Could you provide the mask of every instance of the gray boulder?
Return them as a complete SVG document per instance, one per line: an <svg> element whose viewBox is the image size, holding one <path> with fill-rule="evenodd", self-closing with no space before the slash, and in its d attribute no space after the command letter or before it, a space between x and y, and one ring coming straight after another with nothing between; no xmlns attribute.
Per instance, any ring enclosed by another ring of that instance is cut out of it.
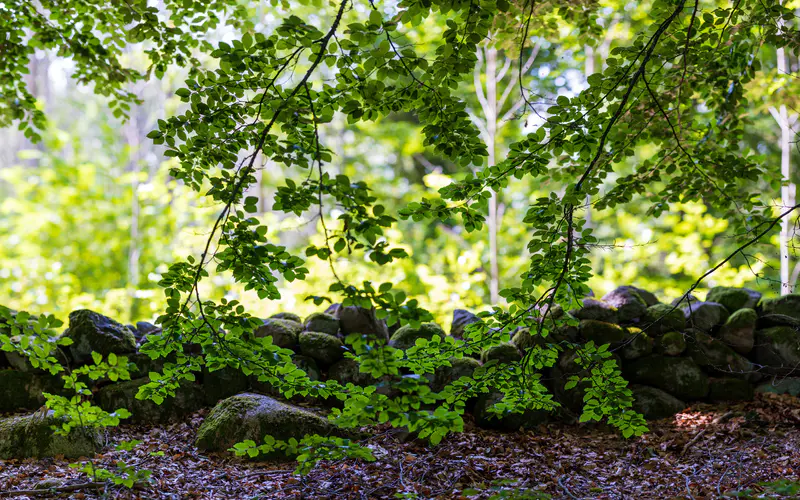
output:
<svg viewBox="0 0 800 500"><path fill-rule="evenodd" d="M673 306L659 303L648 307L642 318L641 326L646 332L652 336L657 336L668 332L677 331L682 331L686 325L686 320L682 310Z"/></svg>
<svg viewBox="0 0 800 500"><path fill-rule="evenodd" d="M657 352L669 356L680 356L685 350L687 344L683 333L673 331L665 334L658 338L656 343L657 345Z"/></svg>
<svg viewBox="0 0 800 500"><path fill-rule="evenodd" d="M272 319L281 319L293 321L297 323L301 323L303 322L302 318L298 315L294 313L288 312L279 312L269 317Z"/></svg>
<svg viewBox="0 0 800 500"><path fill-rule="evenodd" d="M724 323L729 318L729 313L725 307L720 304L712 302L701 302L685 307L683 311L686 321L686 326L695 329L707 332L712 330L715 327Z"/></svg>
<svg viewBox="0 0 800 500"><path fill-rule="evenodd" d="M649 306L654 305L658 303L658 299L651 293L633 286L621 286L605 295L602 300L617 309L619 322L627 322L641 317Z"/></svg>
<svg viewBox="0 0 800 500"><path fill-rule="evenodd" d="M414 328L410 325L406 325L397 330L392 336L388 344L397 349L406 350L414 346L418 339L432 340L435 337L443 338L445 335L443 329L435 323L430 322L426 323L422 323L419 328Z"/></svg>
<svg viewBox="0 0 800 500"><path fill-rule="evenodd" d="M289 319L271 318L265 320L254 332L255 337L260 338L268 336L272 338L273 345L289 349L294 348L298 342L298 337L303 328L302 324Z"/></svg>
<svg viewBox="0 0 800 500"><path fill-rule="evenodd" d="M304 323L304 327L306 331L319 332L325 333L336 336L339 333L340 323L338 318L332 315L325 313L313 313L307 317Z"/></svg>
<svg viewBox="0 0 800 500"><path fill-rule="evenodd" d="M481 360L483 363L487 363L492 360L498 360L499 363L510 363L519 361L522 359L522 355L516 345L511 342L503 342L485 349L484 349L481 355Z"/></svg>
<svg viewBox="0 0 800 500"><path fill-rule="evenodd" d="M584 320L580 322L579 331L581 337L588 341L593 341L598 346L605 344L618 344L626 340L629 335L626 329L616 324L592 320Z"/></svg>
<svg viewBox="0 0 800 500"><path fill-rule="evenodd" d="M610 323L617 323L619 320L617 309L613 306L601 300L590 298L584 298L581 308L570 311L570 315L581 320L595 320Z"/></svg>
<svg viewBox="0 0 800 500"><path fill-rule="evenodd" d="M0 419L0 459L4 460L34 458L39 459L61 456L68 459L93 456L103 445L102 435L98 432L82 428L75 428L65 436L55 434L51 427L61 425L61 421L55 418L52 411L42 417L35 415L14 416Z"/></svg>
<svg viewBox="0 0 800 500"><path fill-rule="evenodd" d="M35 410L41 406L44 402L43 392L61 394L63 390L63 382L58 377L45 373L24 372L10 369L2 369L0 373L0 412L11 412L23 409Z"/></svg>
<svg viewBox="0 0 800 500"><path fill-rule="evenodd" d="M800 396L800 377L787 377L776 379L763 383L755 388L755 392L762 393L787 394L794 396Z"/></svg>
<svg viewBox="0 0 800 500"><path fill-rule="evenodd" d="M626 363L623 367L623 375L631 382L655 387L665 391L680 399L687 401L702 399L707 395L709 388L708 376L703 372L697 364L687 357L672 357L657 355L650 355Z"/></svg>
<svg viewBox="0 0 800 500"><path fill-rule="evenodd" d="M204 391L201 385L189 382L183 382L178 388L174 397L167 397L160 405L150 400L141 400L136 398L139 388L150 382L148 377L120 382L102 387L95 395L96 402L104 411L112 412L123 407L132 413L128 422L136 424L156 424L179 420L197 411L203 407L205 402Z"/></svg>
<svg viewBox="0 0 800 500"><path fill-rule="evenodd" d="M481 319L476 315L469 311L461 309L455 309L453 312L453 318L451 326L450 335L457 339L463 339L465 329L467 325L481 321Z"/></svg>
<svg viewBox="0 0 800 500"><path fill-rule="evenodd" d="M136 352L136 340L134 334L128 328L112 319L95 312L86 309L74 311L69 314L69 328L65 331L64 336L70 338L74 343L67 348L73 360L80 365L92 361L92 351L97 352L105 357L109 354L128 354Z"/></svg>
<svg viewBox="0 0 800 500"><path fill-rule="evenodd" d="M632 408L643 415L648 420L654 420L671 417L685 409L687 405L682 401L662 390L654 387L634 384L630 386L634 400Z"/></svg>
<svg viewBox="0 0 800 500"><path fill-rule="evenodd" d="M624 360L631 360L646 356L652 353L654 348L654 339L637 328L629 328L629 337L624 343L621 351L621 355Z"/></svg>
<svg viewBox="0 0 800 500"><path fill-rule="evenodd" d="M755 346L752 354L755 362L765 367L767 372L778 374L789 374L796 371L800 365L800 337L797 330L791 327L779 326L755 332Z"/></svg>
<svg viewBox="0 0 800 500"><path fill-rule="evenodd" d="M763 314L776 314L788 316L800 320L800 294L788 294L777 298L767 299L762 302L762 306Z"/></svg>
<svg viewBox="0 0 800 500"><path fill-rule="evenodd" d="M697 333L687 346L687 351L690 357L700 366L709 371L742 378L753 379L758 377L755 367L748 359L738 353L721 341L703 333Z"/></svg>
<svg viewBox="0 0 800 500"><path fill-rule="evenodd" d="M731 313L743 308L754 309L762 297L762 293L746 288L738 288L717 286L709 290L705 300L722 304Z"/></svg>
<svg viewBox="0 0 800 500"><path fill-rule="evenodd" d="M299 336L300 353L311 358L321 367L329 367L335 363L343 357L345 349L344 344L335 336L320 332L302 332Z"/></svg>
<svg viewBox="0 0 800 500"><path fill-rule="evenodd" d="M530 429L547 422L549 418L549 412L545 410L527 410L522 413L515 413L497 414L490 411L494 404L501 402L504 396L502 392L492 392L478 397L473 412L475 423L479 428L509 431L515 431L521 429Z"/></svg>
<svg viewBox="0 0 800 500"><path fill-rule="evenodd" d="M747 354L753 349L755 336L754 335L758 317L755 310L748 308L741 308L732 314L720 329L719 336L722 342L741 354Z"/></svg>
<svg viewBox="0 0 800 500"><path fill-rule="evenodd" d="M377 318L375 309L369 309L357 306L343 306L340 304L332 304L325 312L338 318L340 322L340 328L342 335L346 336L352 333L357 333L375 336L382 338L388 341L389 337L389 330L385 321Z"/></svg>

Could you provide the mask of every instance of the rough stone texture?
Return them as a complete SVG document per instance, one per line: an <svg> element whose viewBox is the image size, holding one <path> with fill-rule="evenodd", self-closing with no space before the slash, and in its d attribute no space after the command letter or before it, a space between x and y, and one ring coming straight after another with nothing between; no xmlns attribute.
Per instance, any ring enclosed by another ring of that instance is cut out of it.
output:
<svg viewBox="0 0 800 500"><path fill-rule="evenodd" d="M755 392L766 393L787 394L800 397L800 377L787 377L773 380L760 384L755 388Z"/></svg>
<svg viewBox="0 0 800 500"><path fill-rule="evenodd" d="M653 336L657 336L672 331L682 331L686 325L686 320L682 310L666 304L656 304L647 308L645 313L642 318L642 328L645 328L647 333Z"/></svg>
<svg viewBox="0 0 800 500"><path fill-rule="evenodd" d="M93 361L91 354L94 351L106 356L111 353L118 354L128 354L136 352L136 340L134 334L128 328L112 319L92 311L84 309L71 312L69 316L69 327L63 335L73 340L73 344L67 348L74 362L81 364Z"/></svg>
<svg viewBox="0 0 800 500"><path fill-rule="evenodd" d="M724 325L720 328L719 337L722 342L741 354L746 354L753 350L755 336L754 335L758 317L755 310L748 308L740 308L730 316Z"/></svg>
<svg viewBox="0 0 800 500"><path fill-rule="evenodd" d="M679 356L686 350L686 341L683 334L674 330L665 334L658 338L657 343L657 350L658 352L668 356Z"/></svg>
<svg viewBox="0 0 800 500"><path fill-rule="evenodd" d="M631 382L655 387L663 390L680 399L687 400L694 400L703 398L707 395L709 388L708 376L701 370L699 366L690 359L685 357L669 357L657 355L651 355L634 360L623 365L623 375Z"/></svg>
<svg viewBox="0 0 800 500"><path fill-rule="evenodd" d="M234 444L246 440L252 440L257 443L263 443L264 437L269 435L278 440L301 439L307 435L341 435L342 431L326 419L306 410L280 402L268 396L251 393L244 393L221 401L212 409L199 429L195 444L203 452L224 452L232 448ZM285 456L281 453L276 453L272 458Z"/></svg>
<svg viewBox="0 0 800 500"><path fill-rule="evenodd" d="M570 311L570 315L581 320L595 320L610 323L617 323L619 320L617 310L615 307L601 300L590 298L584 298L581 308Z"/></svg>
<svg viewBox="0 0 800 500"><path fill-rule="evenodd" d="M648 307L658 303L657 298L651 293L633 286L621 286L605 295L602 300L617 309L619 322L627 322L639 318L643 315Z"/></svg>
<svg viewBox="0 0 800 500"><path fill-rule="evenodd" d="M325 333L317 332L302 332L299 336L300 353L313 359L321 366L326 367L330 366L342 358L345 350L344 345L337 337Z"/></svg>
<svg viewBox="0 0 800 500"><path fill-rule="evenodd" d="M204 403L207 405L213 405L221 400L236 394L246 391L249 387L248 377L239 369L226 366L218 370L210 371L206 368L203 373L203 383Z"/></svg>
<svg viewBox="0 0 800 500"><path fill-rule="evenodd" d="M785 326L779 326L755 332L755 346L753 352L753 358L756 363L765 366L767 373L788 374L796 370L800 364L800 337L794 328Z"/></svg>
<svg viewBox="0 0 800 500"><path fill-rule="evenodd" d="M764 314L778 314L788 316L800 320L800 294L788 294L783 296L769 299L762 301L762 309Z"/></svg>
<svg viewBox="0 0 800 500"><path fill-rule="evenodd" d="M481 362L486 363L492 360L498 360L499 363L509 363L519 361L522 359L521 354L514 343L508 342L503 342L497 345L484 349L481 355Z"/></svg>
<svg viewBox="0 0 800 500"><path fill-rule="evenodd" d="M729 313L725 307L720 304L712 302L700 302L686 307L682 310L686 319L686 326L703 331L710 331L715 327L724 323L729 318Z"/></svg>
<svg viewBox="0 0 800 500"><path fill-rule="evenodd" d="M687 352L698 365L713 373L721 373L732 376L746 377L749 378L755 375L755 369L751 362L746 358L739 354L719 340L702 333L697 333L692 341L687 344Z"/></svg>
<svg viewBox="0 0 800 500"><path fill-rule="evenodd" d="M742 288L738 288L717 286L709 290L705 300L722 304L731 313L743 308L755 309L761 298L762 294L753 290Z"/></svg>
<svg viewBox="0 0 800 500"><path fill-rule="evenodd" d="M141 343L146 339L147 335L159 335L162 331L162 329L156 325L145 321L138 321L133 329L129 327L132 331L137 341L137 342Z"/></svg>
<svg viewBox="0 0 800 500"><path fill-rule="evenodd" d="M512 337L511 342L521 351L525 351L535 346L541 346L546 344L549 341L535 333L531 334L529 328L520 328Z"/></svg>
<svg viewBox="0 0 800 500"><path fill-rule="evenodd" d="M470 324L482 321L479 317L471 312L463 309L455 309L453 312L453 318L451 326L450 335L458 339L463 339L465 327Z"/></svg>
<svg viewBox="0 0 800 500"><path fill-rule="evenodd" d="M303 322L302 318L298 315L294 313L288 312L280 312L270 316L270 319L281 319L293 321L297 323L301 323Z"/></svg>
<svg viewBox="0 0 800 500"><path fill-rule="evenodd" d="M510 431L515 431L521 429L530 429L547 422L550 416L548 412L544 410L529 410L522 413L511 413L504 415L498 415L488 411L492 406L503 400L503 394L500 392L494 392L487 394L482 394L477 400L473 411L476 425L480 428Z"/></svg>
<svg viewBox="0 0 800 500"><path fill-rule="evenodd" d="M146 423L150 424L161 423L178 420L204 407L204 397L202 385L189 382L182 383L174 397L165 398L161 405L149 400L141 400L136 398L139 388L143 385L149 383L149 378L145 377L109 385L101 388L95 396L98 406L107 411L114 411L120 408L127 408L133 415L125 422L137 424Z"/></svg>
<svg viewBox="0 0 800 500"><path fill-rule="evenodd" d="M344 336L354 333L358 333L376 336L388 340L389 338L389 331L385 321L380 320L376 317L374 309L368 309L356 306L343 306L340 304L332 304L325 312L338 318L340 322L340 328L341 332Z"/></svg>
<svg viewBox="0 0 800 500"><path fill-rule="evenodd" d="M340 323L338 318L332 315L325 313L313 313L307 317L304 323L305 331L320 332L335 336L339 333Z"/></svg>
<svg viewBox="0 0 800 500"><path fill-rule="evenodd" d="M0 370L0 412L10 412L22 409L34 410L40 407L44 402L43 392L58 393L63 392L63 383L59 378L44 373L40 374L8 369Z"/></svg>
<svg viewBox="0 0 800 500"><path fill-rule="evenodd" d="M746 381L738 378L709 378L709 390L708 399L712 401L749 401L753 399L754 395L754 389L752 385Z"/></svg>
<svg viewBox="0 0 800 500"><path fill-rule="evenodd" d="M793 318L793 317L780 314L761 314L758 318L756 326L756 330L761 330L779 326L789 326L794 328L800 332L800 320Z"/></svg>
<svg viewBox="0 0 800 500"><path fill-rule="evenodd" d="M257 328L254 332L255 337L259 338L268 336L272 337L273 344L283 348L292 348L297 345L299 333L303 330L302 324L288 319L272 318L264 320L264 324Z"/></svg>
<svg viewBox="0 0 800 500"><path fill-rule="evenodd" d="M637 328L629 328L629 337L623 346L621 351L621 355L624 360L632 360L651 354L654 348L654 339Z"/></svg>
<svg viewBox="0 0 800 500"><path fill-rule="evenodd" d="M674 306L679 305L680 308L684 308L689 305L698 303L702 301L693 295L689 294L685 299L683 296L675 298L671 301L670 305Z"/></svg>
<svg viewBox="0 0 800 500"><path fill-rule="evenodd" d="M642 385L635 384L630 386L634 399L632 407L636 411L640 413L648 420L653 420L670 417L682 411L687 405L682 401L668 393L658 388Z"/></svg>
<svg viewBox="0 0 800 500"><path fill-rule="evenodd" d="M431 340L435 337L445 337L444 331L436 324L431 322L429 323L424 323L418 328L414 328L409 325L403 326L394 333L389 341L389 345L397 349L406 350L415 345L416 340L421 339Z"/></svg>
<svg viewBox="0 0 800 500"><path fill-rule="evenodd" d="M580 322L579 333L586 341L593 341L598 346L605 344L615 344L623 341L628 337L628 333L626 329L615 324L592 320L584 320Z"/></svg>
<svg viewBox="0 0 800 500"><path fill-rule="evenodd" d="M469 377L473 375L474 371L481 366L477 360L467 357L462 358L449 358L450 366L441 366L436 369L431 385L431 389L435 392L441 392L445 387L463 376Z"/></svg>
<svg viewBox="0 0 800 500"><path fill-rule="evenodd" d="M103 445L100 433L81 428L73 429L67 436L55 435L50 426L61 424L53 416L53 411L43 418L31 415L9 417L0 419L0 460L34 458L53 458L60 455L68 459L93 456Z"/></svg>

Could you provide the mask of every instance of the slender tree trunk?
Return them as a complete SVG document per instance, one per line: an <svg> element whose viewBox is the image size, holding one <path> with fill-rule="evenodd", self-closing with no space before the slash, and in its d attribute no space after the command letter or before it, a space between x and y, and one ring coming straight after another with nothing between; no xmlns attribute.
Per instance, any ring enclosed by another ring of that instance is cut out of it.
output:
<svg viewBox="0 0 800 500"><path fill-rule="evenodd" d="M487 136L488 161L490 166L494 166L496 162L497 116L497 49L489 46L486 50L486 96L487 106L485 112ZM490 301L494 304L498 303L500 298L499 294L500 284L499 272L498 239L499 222L498 209L498 194L493 190L489 199L488 222L490 254Z"/></svg>

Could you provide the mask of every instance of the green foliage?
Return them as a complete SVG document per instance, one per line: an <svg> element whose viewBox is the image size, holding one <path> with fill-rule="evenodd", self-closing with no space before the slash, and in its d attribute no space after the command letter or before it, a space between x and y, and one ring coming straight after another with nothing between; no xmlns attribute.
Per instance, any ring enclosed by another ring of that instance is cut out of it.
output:
<svg viewBox="0 0 800 500"><path fill-rule="evenodd" d="M267 454L278 451L296 459L298 466L294 472L301 474L308 474L319 461L326 460L359 459L367 461L374 461L375 459L370 449L348 439L335 437L327 437L308 435L300 440L292 439L287 441L276 440L270 436L266 436L263 443L258 446L253 440L247 440L236 444L230 449L235 455L255 458L262 454Z"/></svg>

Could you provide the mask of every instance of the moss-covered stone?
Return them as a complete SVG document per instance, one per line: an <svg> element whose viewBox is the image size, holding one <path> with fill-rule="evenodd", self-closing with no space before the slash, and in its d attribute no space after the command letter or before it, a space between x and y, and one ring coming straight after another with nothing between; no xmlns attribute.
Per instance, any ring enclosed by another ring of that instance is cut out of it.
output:
<svg viewBox="0 0 800 500"><path fill-rule="evenodd" d="M760 314L756 326L756 330L762 330L778 326L787 326L795 328L796 330L800 331L800 319L796 319L790 316L779 314Z"/></svg>
<svg viewBox="0 0 800 500"><path fill-rule="evenodd" d="M481 366L479 362L473 358L466 357L462 358L449 358L450 366L441 366L436 369L431 385L431 389L435 392L439 392L448 385L464 376L471 377L476 369Z"/></svg>
<svg viewBox="0 0 800 500"><path fill-rule="evenodd" d="M678 356L683 353L686 348L686 341L684 336L681 332L674 331L668 332L657 339L657 350L658 352L668 356Z"/></svg>
<svg viewBox="0 0 800 500"><path fill-rule="evenodd" d="M529 328L521 328L513 335L511 341L520 351L524 352L535 346L541 346L547 343L547 340L535 333L531 333Z"/></svg>
<svg viewBox="0 0 800 500"><path fill-rule="evenodd" d="M316 361L321 366L326 367L330 366L342 358L344 353L344 345L337 337L321 332L302 332L299 336L300 351L303 355L308 356Z"/></svg>
<svg viewBox="0 0 800 500"><path fill-rule="evenodd" d="M710 331L719 325L723 324L729 318L729 313L723 305L712 302L699 302L686 307L683 310L686 321L686 326L692 328L706 332Z"/></svg>
<svg viewBox="0 0 800 500"><path fill-rule="evenodd" d="M688 358L682 357L672 357L657 355L650 355L626 363L623 367L623 375L631 382L655 387L665 391L680 399L687 401L701 399L707 395L709 388L708 377L695 362Z"/></svg>
<svg viewBox="0 0 800 500"><path fill-rule="evenodd" d="M440 326L435 323L430 322L421 324L419 328L414 328L410 325L403 326L394 333L389 341L389 345L397 349L406 350L414 346L418 339L425 339L430 341L435 337L444 337L444 332Z"/></svg>
<svg viewBox="0 0 800 500"><path fill-rule="evenodd" d="M709 371L742 377L749 377L756 372L751 362L746 358L739 354L719 340L703 333L697 333L692 341L687 344L687 351L691 358L700 366Z"/></svg>
<svg viewBox="0 0 800 500"><path fill-rule="evenodd" d="M102 437L100 433L81 428L73 429L67 436L55 435L50 426L61 425L51 412L43 418L31 415L9 417L0 419L0 459L4 460L32 458L40 459L61 456L68 459L93 456L102 446Z"/></svg>
<svg viewBox="0 0 800 500"><path fill-rule="evenodd" d="M800 294L788 294L783 296L764 300L762 303L762 309L764 314L778 314L788 316L796 319L800 319Z"/></svg>
<svg viewBox="0 0 800 500"><path fill-rule="evenodd" d="M321 380L321 373L318 365L314 359L308 356L296 354L292 356L292 360L293 364L306 373L309 379L313 381Z"/></svg>
<svg viewBox="0 0 800 500"><path fill-rule="evenodd" d="M384 320L377 318L375 309L369 309L357 306L343 306L340 304L335 304L330 307L325 312L338 318L340 322L340 329L342 334L346 336L352 333L358 333L373 336L389 341L389 329Z"/></svg>
<svg viewBox="0 0 800 500"><path fill-rule="evenodd" d="M335 336L339 333L340 323L338 318L330 314L317 312L310 315L305 319L304 326L306 331L319 332Z"/></svg>
<svg viewBox="0 0 800 500"><path fill-rule="evenodd" d="M742 379L736 378L709 378L709 385L710 386L708 399L712 401L749 401L753 399L754 395L754 388L750 383Z"/></svg>
<svg viewBox="0 0 800 500"><path fill-rule="evenodd" d="M301 439L307 435L341 435L343 432L326 419L309 411L278 401L268 396L250 393L244 393L221 401L210 412L198 431L195 444L203 452L225 452L239 442L246 440L262 443L265 436L269 435L278 440ZM283 453L276 453L262 458L283 458Z"/></svg>
<svg viewBox="0 0 800 500"><path fill-rule="evenodd" d="M327 373L327 378L335 380L344 385L351 383L363 387L371 385L378 385L378 392L386 394L388 391L389 377L382 382L366 373L360 371L360 365L354 360L346 358L339 361L330 367Z"/></svg>
<svg viewBox="0 0 800 500"><path fill-rule="evenodd" d="M598 346L605 344L616 344L622 342L628 337L628 333L626 329L618 325L594 320L584 320L580 322L579 332L581 337L588 341L593 341Z"/></svg>
<svg viewBox="0 0 800 500"><path fill-rule="evenodd" d="M278 319L289 320L298 323L302 324L303 320L300 316L294 313L288 312L280 312L270 316L270 319Z"/></svg>
<svg viewBox="0 0 800 500"><path fill-rule="evenodd" d="M58 377L45 373L22 372L17 370L3 369L0 373L0 412L10 412L22 409L34 410L40 407L44 402L43 392L59 394L63 392L63 383Z"/></svg>
<svg viewBox="0 0 800 500"><path fill-rule="evenodd" d="M482 321L479 317L471 312L463 309L455 309L453 312L453 319L451 325L450 335L457 339L463 339L465 329L467 325Z"/></svg>
<svg viewBox="0 0 800 500"><path fill-rule="evenodd" d="M584 298L581 308L570 311L570 315L581 320L593 320L611 323L617 323L619 319L616 307L603 301L592 298Z"/></svg>
<svg viewBox="0 0 800 500"><path fill-rule="evenodd" d="M632 286L621 286L605 295L602 300L617 309L619 322L628 322L634 319L639 318L644 314L648 306L658 303L657 298L652 294L639 288Z"/></svg>
<svg viewBox="0 0 800 500"><path fill-rule="evenodd" d="M623 345L621 352L622 358L626 360L632 360L651 354L654 348L654 339L636 327L628 329L629 336Z"/></svg>
<svg viewBox="0 0 800 500"><path fill-rule="evenodd" d="M732 313L743 308L754 309L761 298L761 293L749 289L718 286L709 290L705 300L722 304L728 311Z"/></svg>
<svg viewBox="0 0 800 500"><path fill-rule="evenodd" d="M730 316L724 325L720 328L719 337L722 342L741 354L747 354L753 349L754 343L754 335L758 317L755 310L747 308L740 308Z"/></svg>
<svg viewBox="0 0 800 500"><path fill-rule="evenodd" d="M134 334L128 328L112 319L92 311L84 309L75 311L69 314L69 328L65 331L64 336L70 338L74 343L67 348L73 361L80 364L93 361L91 355L93 351L101 354L105 357L109 354L128 354L136 352L136 340Z"/></svg>
<svg viewBox="0 0 800 500"><path fill-rule="evenodd" d="M304 329L301 323L287 319L277 319L271 318L264 320L264 323L255 330L254 335L259 338L268 336L272 338L273 344L283 348L292 349L298 344L298 339L300 332Z"/></svg>
<svg viewBox="0 0 800 500"><path fill-rule="evenodd" d="M630 386L634 400L632 408L643 415L648 420L654 420L671 417L685 409L686 405L683 401L660 389L648 386L634 384Z"/></svg>
<svg viewBox="0 0 800 500"><path fill-rule="evenodd" d="M681 309L665 304L656 304L648 307L642 318L643 326L646 330L648 334L655 336L672 331L682 331L686 325L686 320Z"/></svg>
<svg viewBox="0 0 800 500"><path fill-rule="evenodd" d="M209 406L215 405L218 401L239 393L247 391L250 385L247 376L239 369L226 366L218 370L210 371L206 368L203 373L203 383L204 403Z"/></svg>
<svg viewBox="0 0 800 500"><path fill-rule="evenodd" d="M498 415L489 410L493 405L502 401L504 395L500 392L492 392L487 394L482 394L477 400L473 412L474 419L477 426L483 428L510 431L514 431L522 429L530 429L547 422L550 415L548 411L544 410L528 410L523 413L510 413Z"/></svg>
<svg viewBox="0 0 800 500"><path fill-rule="evenodd" d="M800 335L793 327L779 326L755 332L755 345L753 356L756 363L765 367L769 373L786 374L796 371L800 363Z"/></svg>
<svg viewBox="0 0 800 500"><path fill-rule="evenodd" d="M135 397L142 385L149 383L148 377L121 382L103 387L99 390L95 396L98 406L107 411L114 411L120 408L124 408L130 411L132 415L128 422L138 424L155 424L178 420L204 407L204 397L202 385L189 382L183 382L178 389L174 397L168 397L159 405L150 400L140 400Z"/></svg>
<svg viewBox="0 0 800 500"><path fill-rule="evenodd" d="M492 360L498 360L499 363L509 363L519 361L523 358L516 345L510 342L502 342L500 344L484 349L481 355L481 362L486 363Z"/></svg>
<svg viewBox="0 0 800 500"><path fill-rule="evenodd" d="M755 392L764 393L787 394L794 396L800 396L800 377L784 377L780 378L777 378L761 384L755 388Z"/></svg>

